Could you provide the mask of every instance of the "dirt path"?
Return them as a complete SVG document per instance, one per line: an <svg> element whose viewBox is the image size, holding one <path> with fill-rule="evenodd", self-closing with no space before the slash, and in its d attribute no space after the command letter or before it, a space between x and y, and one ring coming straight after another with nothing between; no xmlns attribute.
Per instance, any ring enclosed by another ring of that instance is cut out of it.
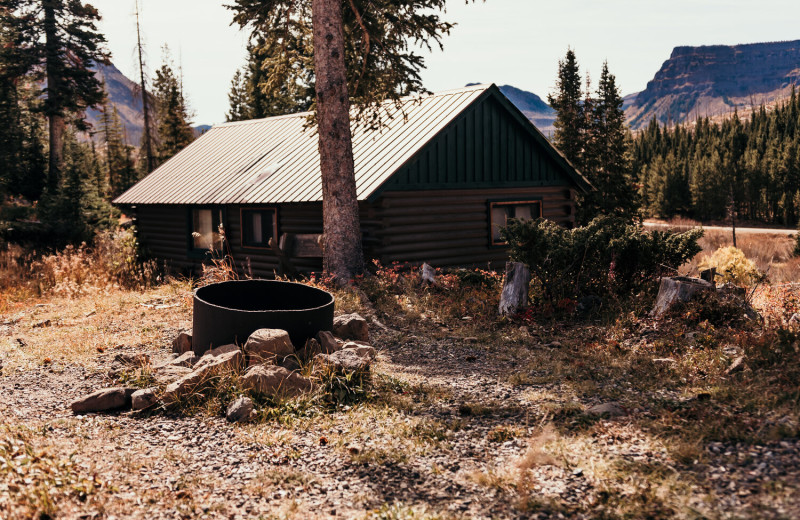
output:
<svg viewBox="0 0 800 520"><path fill-rule="evenodd" d="M755 234L774 235L789 236L797 234L797 229L767 228L740 227L736 226L736 234ZM667 223L645 222L644 227L667 229L684 228L687 226L675 226ZM732 232L732 227L718 226L697 226L708 231L716 231L730 233Z"/></svg>

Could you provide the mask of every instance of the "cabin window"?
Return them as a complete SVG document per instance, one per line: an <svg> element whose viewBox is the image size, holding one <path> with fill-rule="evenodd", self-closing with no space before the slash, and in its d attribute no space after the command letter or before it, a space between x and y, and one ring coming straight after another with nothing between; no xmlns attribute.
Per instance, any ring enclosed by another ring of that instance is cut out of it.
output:
<svg viewBox="0 0 800 520"><path fill-rule="evenodd" d="M260 208L256 209L241 209L242 247L263 248L268 248L270 239L277 236L277 227L276 210L269 208Z"/></svg>
<svg viewBox="0 0 800 520"><path fill-rule="evenodd" d="M194 251L221 251L223 248L224 235L223 220L223 210L219 208L194 208L192 211L192 224L190 242Z"/></svg>
<svg viewBox="0 0 800 520"><path fill-rule="evenodd" d="M539 218L542 216L541 205L541 201L489 201L490 218L491 240L491 245L501 245L505 244L500 235L500 228L505 226L508 220L514 218L528 220Z"/></svg>

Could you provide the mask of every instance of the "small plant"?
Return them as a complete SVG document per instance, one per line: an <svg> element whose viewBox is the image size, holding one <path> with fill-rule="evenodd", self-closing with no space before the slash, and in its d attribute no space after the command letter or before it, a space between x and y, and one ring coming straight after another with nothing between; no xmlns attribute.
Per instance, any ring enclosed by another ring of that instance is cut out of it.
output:
<svg viewBox="0 0 800 520"><path fill-rule="evenodd" d="M753 261L747 258L741 250L731 246L717 249L711 256L704 257L699 266L702 269L716 268L717 273L722 276L722 281L747 286L757 282L763 277Z"/></svg>

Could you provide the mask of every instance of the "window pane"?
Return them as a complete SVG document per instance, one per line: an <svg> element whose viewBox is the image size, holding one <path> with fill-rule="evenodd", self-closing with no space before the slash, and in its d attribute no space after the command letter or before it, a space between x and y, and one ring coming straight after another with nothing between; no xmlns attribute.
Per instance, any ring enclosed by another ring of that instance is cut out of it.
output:
<svg viewBox="0 0 800 520"><path fill-rule="evenodd" d="M499 229L505 225L507 220L509 207L507 206L493 206L491 210L492 232L492 241L497 242L501 241Z"/></svg>
<svg viewBox="0 0 800 520"><path fill-rule="evenodd" d="M194 211L193 234L193 247L199 249L209 249L212 245L214 231L213 226L212 211L209 209L200 209Z"/></svg>
<svg viewBox="0 0 800 520"><path fill-rule="evenodd" d="M514 207L514 218L529 220L532 218L532 213L530 205L519 205Z"/></svg>
<svg viewBox="0 0 800 520"><path fill-rule="evenodd" d="M260 244L264 242L263 232L262 225L262 214L259 212L252 212L250 216L251 216L251 231L250 242L254 244Z"/></svg>

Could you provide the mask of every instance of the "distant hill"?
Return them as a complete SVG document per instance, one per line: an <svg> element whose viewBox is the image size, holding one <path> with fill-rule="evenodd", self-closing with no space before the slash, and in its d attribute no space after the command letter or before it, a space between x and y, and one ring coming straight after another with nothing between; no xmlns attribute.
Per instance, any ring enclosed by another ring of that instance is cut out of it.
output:
<svg viewBox="0 0 800 520"><path fill-rule="evenodd" d="M555 119L555 111L535 93L529 92L510 85L498 86L501 91L545 136L550 137L554 130L553 123ZM479 83L470 83L465 86L471 86Z"/></svg>
<svg viewBox="0 0 800 520"><path fill-rule="evenodd" d="M684 123L702 117L716 117L729 114L736 110L745 114L761 104L771 105L784 99L790 95L791 89L800 79L800 40L796 41L747 44L730 46L720 45L693 47L676 47L669 58L642 92L626 97L625 109L627 121L633 129L641 128L654 118L664 124Z"/></svg>
<svg viewBox="0 0 800 520"><path fill-rule="evenodd" d="M113 64L105 65L99 64L96 75L104 80L109 97L109 105L116 106L125 132L126 143L137 146L141 143L144 125L142 109L141 96L138 84L127 77ZM87 110L87 119L93 126L93 131L101 129L102 113L98 110ZM195 136L200 135L209 129L211 125L199 125L194 128Z"/></svg>

